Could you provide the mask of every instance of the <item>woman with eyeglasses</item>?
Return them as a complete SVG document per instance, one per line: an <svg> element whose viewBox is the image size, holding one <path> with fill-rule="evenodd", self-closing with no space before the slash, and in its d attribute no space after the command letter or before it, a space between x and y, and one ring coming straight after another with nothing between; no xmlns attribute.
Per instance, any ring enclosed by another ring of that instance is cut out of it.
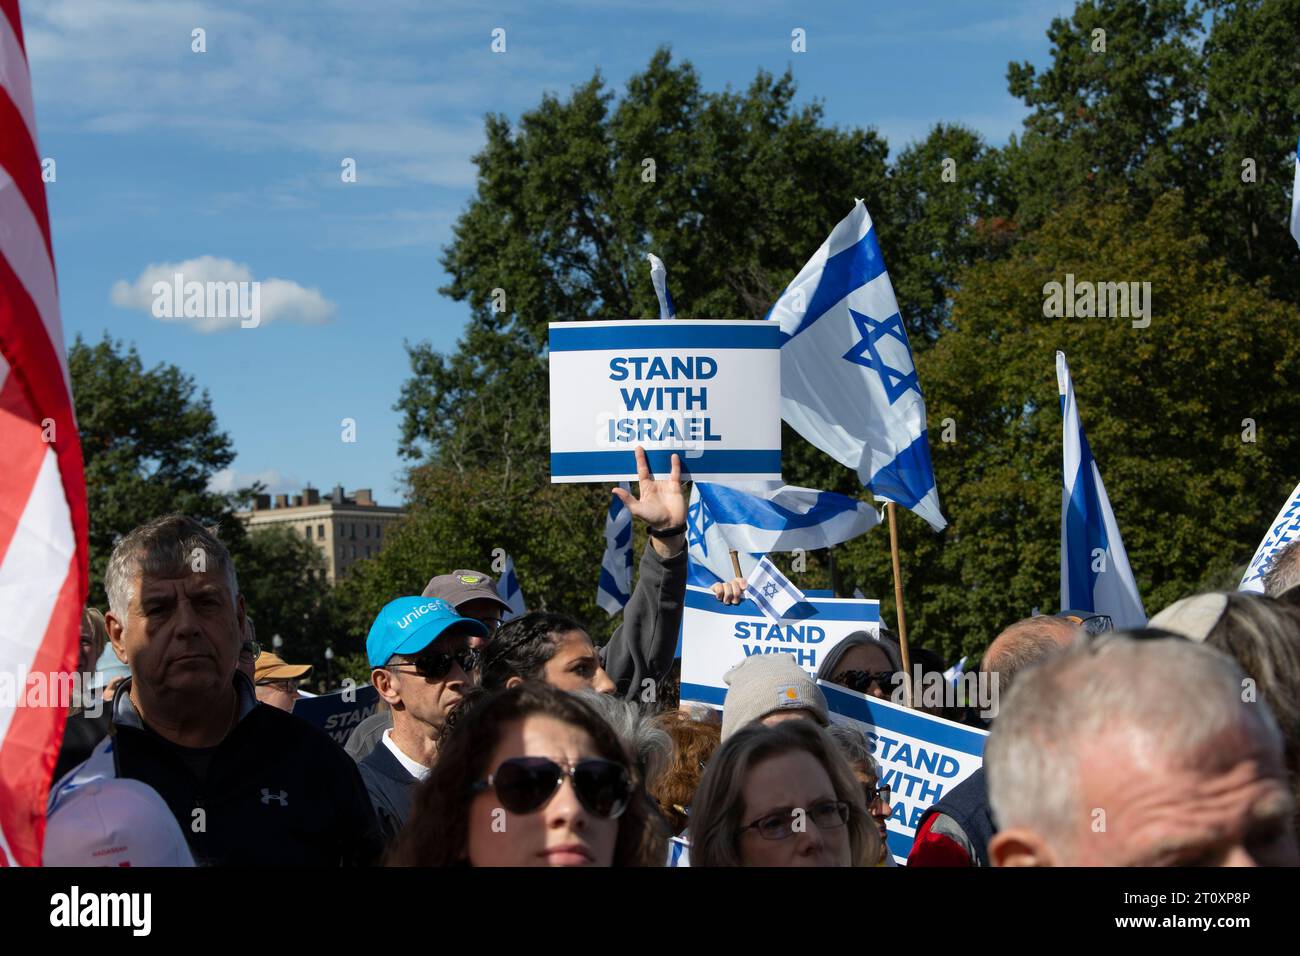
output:
<svg viewBox="0 0 1300 956"><path fill-rule="evenodd" d="M728 737L708 764L692 809L691 866L875 866L880 854L880 836L866 809L862 787L827 733L811 721L795 720L769 726L751 723Z"/></svg>
<svg viewBox="0 0 1300 956"><path fill-rule="evenodd" d="M876 866L893 867L898 866L887 846L887 824L893 812L890 802L892 791L891 785L880 785L880 773L879 766L871 755L870 748L864 732L854 725L837 723L829 726L828 731L851 770L862 786L864 799L869 813L875 823L881 842L880 855Z"/></svg>
<svg viewBox="0 0 1300 956"><path fill-rule="evenodd" d="M432 773L416 795L412 817L395 842L387 862L400 866L623 866L662 865L666 839L636 770L612 729L579 698L537 682L525 682L477 697L466 703Z"/></svg>

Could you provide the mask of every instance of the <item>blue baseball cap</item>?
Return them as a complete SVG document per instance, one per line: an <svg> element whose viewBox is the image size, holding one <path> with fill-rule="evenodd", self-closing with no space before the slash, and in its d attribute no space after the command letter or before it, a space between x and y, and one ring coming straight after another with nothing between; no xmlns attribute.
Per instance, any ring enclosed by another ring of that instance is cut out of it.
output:
<svg viewBox="0 0 1300 956"><path fill-rule="evenodd" d="M371 627L366 642L368 660L372 667L384 667L394 654L411 655L417 654L441 637L462 634L487 638L489 634L486 626L477 620L459 616L447 602L436 598L416 597L401 597L390 602L382 608Z"/></svg>

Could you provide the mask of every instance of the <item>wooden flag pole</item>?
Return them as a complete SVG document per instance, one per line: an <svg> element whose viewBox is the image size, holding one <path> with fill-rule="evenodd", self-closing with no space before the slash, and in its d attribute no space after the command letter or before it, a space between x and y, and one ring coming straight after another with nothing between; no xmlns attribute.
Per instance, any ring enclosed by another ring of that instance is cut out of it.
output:
<svg viewBox="0 0 1300 956"><path fill-rule="evenodd" d="M912 675L903 601L903 591L898 546L896 520L896 504L888 501L887 505L896 606L896 611L902 662L905 675L905 703L909 708L914 707L912 683Z"/></svg>
<svg viewBox="0 0 1300 956"><path fill-rule="evenodd" d="M738 558L738 552L735 550L731 550L730 554L734 575L736 578L740 578L744 577L741 571L741 567Z"/></svg>

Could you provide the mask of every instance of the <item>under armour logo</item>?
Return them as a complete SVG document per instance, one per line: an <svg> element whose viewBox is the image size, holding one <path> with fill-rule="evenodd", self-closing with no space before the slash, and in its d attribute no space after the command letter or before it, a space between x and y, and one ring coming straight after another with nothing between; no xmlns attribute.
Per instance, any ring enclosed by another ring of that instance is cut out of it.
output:
<svg viewBox="0 0 1300 956"><path fill-rule="evenodd" d="M261 802L265 805L269 805L272 800L276 801L282 807L287 806L287 792L282 790L277 794L272 795L268 788L261 788Z"/></svg>

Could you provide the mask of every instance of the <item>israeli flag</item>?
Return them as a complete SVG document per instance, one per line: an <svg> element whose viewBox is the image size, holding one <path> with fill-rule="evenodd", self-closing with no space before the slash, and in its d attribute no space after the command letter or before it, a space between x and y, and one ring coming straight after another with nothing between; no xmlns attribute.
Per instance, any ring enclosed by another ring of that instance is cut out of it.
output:
<svg viewBox="0 0 1300 956"><path fill-rule="evenodd" d="M947 525L940 511L928 444L925 406L906 333L869 213L861 200L857 200L851 213L841 221L773 306L768 318L780 323L784 336L781 361L782 417L808 441L857 473L860 480L875 496L913 510L938 531Z"/></svg>
<svg viewBox="0 0 1300 956"><path fill-rule="evenodd" d="M868 503L835 493L776 483L749 483L721 484L709 482L696 482L691 497L700 501L732 549L760 553L823 549L861 535L882 521L880 514Z"/></svg>
<svg viewBox="0 0 1300 956"><path fill-rule="evenodd" d="M507 621L526 613L526 604L516 574L513 558L507 553L504 570L497 582L497 593L509 606L510 610L502 616L502 621Z"/></svg>
<svg viewBox="0 0 1300 956"><path fill-rule="evenodd" d="M618 497L612 494L605 525L605 550L602 560L596 600L597 604L612 616L620 612L629 601L632 588L633 568L632 537L633 533L631 513ZM621 481L620 488L630 492L630 483Z"/></svg>
<svg viewBox="0 0 1300 956"><path fill-rule="evenodd" d="M1277 552L1300 536L1300 485L1297 485L1269 528L1247 568L1239 585L1239 590L1264 594L1264 578Z"/></svg>
<svg viewBox="0 0 1300 956"><path fill-rule="evenodd" d="M1292 202L1290 224L1290 232L1300 245L1300 139L1297 143L1296 166Z"/></svg>
<svg viewBox="0 0 1300 956"><path fill-rule="evenodd" d="M1116 630L1144 627L1147 620L1107 494L1081 424L1076 398L1064 352L1056 352L1058 386L1063 416L1064 472L1061 529L1061 609L1072 609L1110 615Z"/></svg>
<svg viewBox="0 0 1300 956"><path fill-rule="evenodd" d="M779 621L788 616L795 606L805 601L805 596L764 554L747 578L746 596L751 600L772 620Z"/></svg>
<svg viewBox="0 0 1300 956"><path fill-rule="evenodd" d="M651 280L658 299L660 311L659 319L667 320L676 318L675 307L670 293L667 288L666 269L663 262L656 256L648 253L648 259L651 264Z"/></svg>
<svg viewBox="0 0 1300 956"><path fill-rule="evenodd" d="M944 672L944 678L948 685L955 687L964 670L968 658L964 655L959 661Z"/></svg>
<svg viewBox="0 0 1300 956"><path fill-rule="evenodd" d="M701 495L701 489L708 483L694 482L692 488L687 517L688 559L688 583L702 587L708 587L715 583L729 581L736 577L730 557L730 550L737 550L742 576L747 576L757 564L757 555L732 546Z"/></svg>

